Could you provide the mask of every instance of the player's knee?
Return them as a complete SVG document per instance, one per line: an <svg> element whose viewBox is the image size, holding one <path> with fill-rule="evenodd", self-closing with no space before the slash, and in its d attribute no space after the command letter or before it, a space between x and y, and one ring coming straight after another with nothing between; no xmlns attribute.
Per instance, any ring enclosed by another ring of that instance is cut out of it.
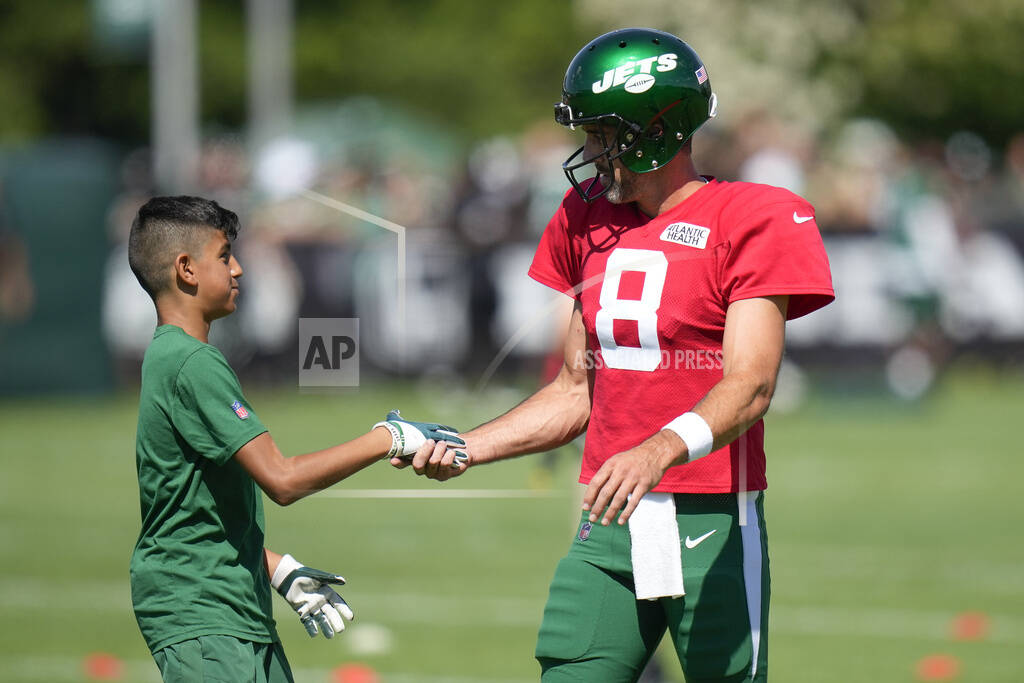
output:
<svg viewBox="0 0 1024 683"><path fill-rule="evenodd" d="M542 683L582 683L587 680L586 676L588 672L582 671L575 667L573 662L555 658L538 656L537 659L541 667L541 679Z"/></svg>
<svg viewBox="0 0 1024 683"><path fill-rule="evenodd" d="M631 683L639 678L646 660L630 663L617 658L598 657L573 660L566 660L538 656L537 659L541 666L541 683Z"/></svg>

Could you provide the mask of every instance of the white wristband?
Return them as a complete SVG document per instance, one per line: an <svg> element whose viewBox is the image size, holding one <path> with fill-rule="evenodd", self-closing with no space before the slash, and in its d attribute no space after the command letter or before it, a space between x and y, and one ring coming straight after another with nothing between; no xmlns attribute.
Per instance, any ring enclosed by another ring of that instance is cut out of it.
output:
<svg viewBox="0 0 1024 683"><path fill-rule="evenodd" d="M701 416L693 412L687 412L674 419L663 427L664 430L670 430L677 434L687 446L688 452L688 463L707 455L712 451L714 438L711 429Z"/></svg>

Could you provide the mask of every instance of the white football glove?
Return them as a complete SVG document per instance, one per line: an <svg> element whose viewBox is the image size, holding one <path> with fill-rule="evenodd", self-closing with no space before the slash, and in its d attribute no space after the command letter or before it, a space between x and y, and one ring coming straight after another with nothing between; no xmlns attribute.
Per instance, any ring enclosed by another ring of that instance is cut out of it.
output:
<svg viewBox="0 0 1024 683"><path fill-rule="evenodd" d="M310 636L315 637L320 630L327 639L346 629L343 619L353 620L354 614L345 601L331 588L330 584L344 585L345 581L342 577L315 569L305 567L290 555L284 555L271 578L271 584L288 602L296 611Z"/></svg>
<svg viewBox="0 0 1024 683"><path fill-rule="evenodd" d="M428 440L439 441L443 440L456 445L465 445L464 440L459 437L456 428L436 423L415 422L402 418L398 410L393 410L387 413L384 421L376 423L373 428L386 427L392 436L392 446L386 457L406 459L411 457ZM469 458L463 450L456 450L452 467L457 468Z"/></svg>

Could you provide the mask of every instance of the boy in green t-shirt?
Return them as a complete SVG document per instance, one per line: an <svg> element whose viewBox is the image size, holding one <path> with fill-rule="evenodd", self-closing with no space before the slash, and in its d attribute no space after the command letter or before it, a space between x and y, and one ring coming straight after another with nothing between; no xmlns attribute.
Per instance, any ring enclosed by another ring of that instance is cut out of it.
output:
<svg viewBox="0 0 1024 683"><path fill-rule="evenodd" d="M344 583L341 577L305 567L289 555L282 556L264 548L264 518L260 488L277 504L286 505L333 484L389 455L395 463L441 440L462 443L449 427L390 418L357 439L316 452L285 459L245 398L236 376L219 350L207 343L211 321L234 312L242 269L230 250L238 228L237 216L212 201L194 197L157 197L144 204L133 223L129 241L129 264L142 286L154 300L159 322L143 362L136 453L143 525L130 564L132 601L139 627L166 681L293 681L290 669L280 644L272 614L270 588L274 587L296 611L312 637L320 630L330 639L354 614L330 585Z"/></svg>

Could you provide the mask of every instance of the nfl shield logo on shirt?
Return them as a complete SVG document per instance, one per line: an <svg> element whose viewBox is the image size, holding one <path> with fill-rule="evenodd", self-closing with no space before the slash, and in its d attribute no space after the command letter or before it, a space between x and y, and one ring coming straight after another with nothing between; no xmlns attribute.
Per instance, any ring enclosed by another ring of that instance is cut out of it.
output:
<svg viewBox="0 0 1024 683"><path fill-rule="evenodd" d="M581 541L585 541L588 539L592 529L592 524L589 522L585 522L581 527L577 537Z"/></svg>
<svg viewBox="0 0 1024 683"><path fill-rule="evenodd" d="M239 418L243 420L248 418L249 414L245 407L238 401L232 402L231 408Z"/></svg>

